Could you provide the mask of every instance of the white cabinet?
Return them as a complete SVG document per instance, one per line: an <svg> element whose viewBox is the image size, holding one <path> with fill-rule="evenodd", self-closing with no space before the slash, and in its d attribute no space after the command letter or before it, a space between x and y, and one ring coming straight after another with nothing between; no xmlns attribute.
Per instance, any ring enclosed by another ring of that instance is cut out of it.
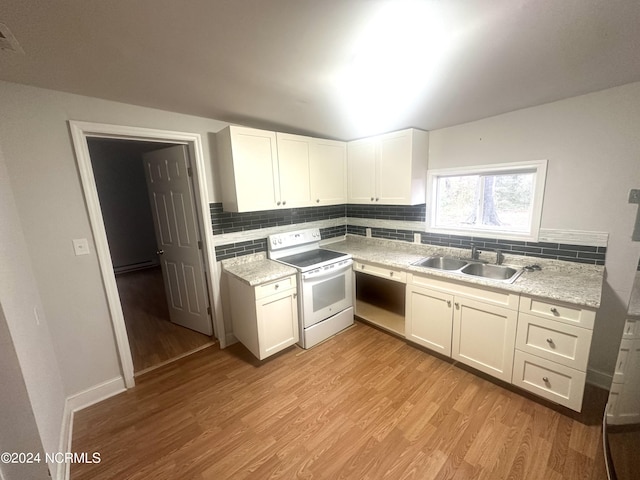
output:
<svg viewBox="0 0 640 480"><path fill-rule="evenodd" d="M402 205L412 205L424 203L426 199L425 194L426 172L428 160L428 132L414 129L405 130L349 142L347 146L348 182L348 203Z"/></svg>
<svg viewBox="0 0 640 480"><path fill-rule="evenodd" d="M272 209L277 208L280 201L280 191L277 152L276 134L272 132L235 126L229 126L216 135L218 159L220 167L223 207L225 211L236 212L241 212Z"/></svg>
<svg viewBox="0 0 640 480"><path fill-rule="evenodd" d="M626 320L615 369L610 394L610 407L608 413L608 422L613 425L640 423L640 317L630 316Z"/></svg>
<svg viewBox="0 0 640 480"><path fill-rule="evenodd" d="M253 287L228 274L228 281L231 316L234 336L255 356L261 360L299 342L299 334L296 280L295 276L287 277L258 286Z"/></svg>
<svg viewBox="0 0 640 480"><path fill-rule="evenodd" d="M595 310L531 297L523 296L520 303L516 348L512 381L514 385L577 411L581 411L589 352L591 344Z"/></svg>
<svg viewBox="0 0 640 480"><path fill-rule="evenodd" d="M300 136L281 133L276 133L278 170L279 174L279 190L277 198L280 203L278 206L289 208L303 207L311 205L310 180L310 142L308 138Z"/></svg>
<svg viewBox="0 0 640 480"><path fill-rule="evenodd" d="M499 379L507 381L511 379L517 320L518 295L490 289L482 289L415 274L409 276L409 286L407 290L406 327L406 339L448 356Z"/></svg>
<svg viewBox="0 0 640 480"><path fill-rule="evenodd" d="M322 205L341 204L346 202L346 143L235 126L229 126L216 135L224 211L241 212L267 210L281 208L295 208Z"/></svg>
<svg viewBox="0 0 640 480"><path fill-rule="evenodd" d="M310 180L311 200L313 205L334 205L347 203L347 146L344 142L312 138L310 143L309 156Z"/></svg>
<svg viewBox="0 0 640 480"><path fill-rule="evenodd" d="M517 321L517 311L457 296L454 300L454 313L452 347L452 358L462 362L492 376L508 382L511 381Z"/></svg>
<svg viewBox="0 0 640 480"><path fill-rule="evenodd" d="M411 285L407 285L405 333L406 339L446 356L451 357L451 351L453 316L453 295Z"/></svg>

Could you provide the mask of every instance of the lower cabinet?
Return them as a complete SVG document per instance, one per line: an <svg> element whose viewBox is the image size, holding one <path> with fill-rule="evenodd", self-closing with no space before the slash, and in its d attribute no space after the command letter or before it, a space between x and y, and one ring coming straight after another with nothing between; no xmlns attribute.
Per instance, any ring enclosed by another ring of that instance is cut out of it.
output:
<svg viewBox="0 0 640 480"><path fill-rule="evenodd" d="M228 276L230 306L234 336L255 356L261 360L270 356L298 342L299 336L296 279L295 275L253 287L232 276Z"/></svg>
<svg viewBox="0 0 640 480"><path fill-rule="evenodd" d="M518 312L513 310L461 297L454 297L454 305L452 351L452 358L483 372L507 382L511 381Z"/></svg>
<svg viewBox="0 0 640 480"><path fill-rule="evenodd" d="M483 372L507 382L511 381L514 348L516 335L518 295L471 287L464 285L416 275L410 275L407 289L406 330L405 335L408 340L461 362Z"/></svg>

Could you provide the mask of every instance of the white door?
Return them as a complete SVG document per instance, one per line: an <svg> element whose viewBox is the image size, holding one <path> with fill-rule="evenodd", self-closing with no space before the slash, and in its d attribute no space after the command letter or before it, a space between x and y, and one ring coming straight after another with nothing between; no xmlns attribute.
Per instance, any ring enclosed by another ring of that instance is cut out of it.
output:
<svg viewBox="0 0 640 480"><path fill-rule="evenodd" d="M205 275L199 243L199 234L193 193L191 185L188 153L185 145L178 145L144 154L143 159L158 248L158 252L162 270L170 315L172 322L207 335L212 335L212 325L208 309L209 303L206 291Z"/></svg>

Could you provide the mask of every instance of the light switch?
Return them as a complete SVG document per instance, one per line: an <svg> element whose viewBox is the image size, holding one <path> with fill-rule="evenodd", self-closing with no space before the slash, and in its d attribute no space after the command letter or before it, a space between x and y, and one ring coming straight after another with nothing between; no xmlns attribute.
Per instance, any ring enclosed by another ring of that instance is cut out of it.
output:
<svg viewBox="0 0 640 480"><path fill-rule="evenodd" d="M89 248L88 241L85 237L80 239L72 239L74 251L76 256L83 255L89 255L90 253Z"/></svg>

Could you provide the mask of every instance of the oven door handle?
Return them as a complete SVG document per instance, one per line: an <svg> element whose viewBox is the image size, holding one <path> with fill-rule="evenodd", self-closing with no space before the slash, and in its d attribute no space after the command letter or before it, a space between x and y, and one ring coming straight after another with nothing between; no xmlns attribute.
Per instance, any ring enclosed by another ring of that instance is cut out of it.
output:
<svg viewBox="0 0 640 480"><path fill-rule="evenodd" d="M322 270L318 272L311 271L302 274L303 281L311 280L315 281L324 277L338 276L347 270L350 270L352 265L352 260L347 260L347 263L343 265L336 269L332 269Z"/></svg>

